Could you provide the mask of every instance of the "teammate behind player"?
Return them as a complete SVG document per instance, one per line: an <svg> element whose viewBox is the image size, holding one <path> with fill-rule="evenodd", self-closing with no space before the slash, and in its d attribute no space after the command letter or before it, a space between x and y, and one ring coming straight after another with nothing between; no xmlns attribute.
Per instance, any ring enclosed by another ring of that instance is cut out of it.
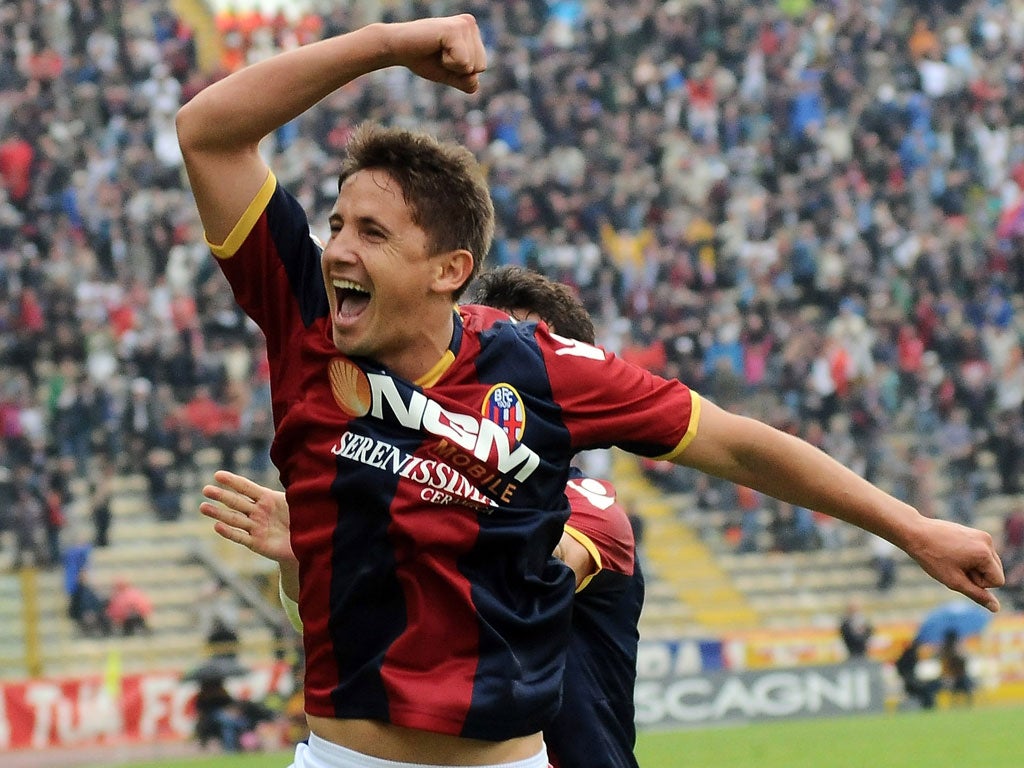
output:
<svg viewBox="0 0 1024 768"><path fill-rule="evenodd" d="M553 723L543 731L551 760L557 768L636 768L634 692L640 616L644 598L644 581L632 529L626 512L617 502L612 484L575 471L565 489L572 510L566 528L570 536L579 532L599 544L603 566L576 595L564 677L562 704ZM478 277L472 299L476 303L504 310L517 321L544 321L552 332L574 341L595 344L595 329L589 313L568 286L514 265L485 271ZM584 570L578 564L573 567L577 574Z"/></svg>

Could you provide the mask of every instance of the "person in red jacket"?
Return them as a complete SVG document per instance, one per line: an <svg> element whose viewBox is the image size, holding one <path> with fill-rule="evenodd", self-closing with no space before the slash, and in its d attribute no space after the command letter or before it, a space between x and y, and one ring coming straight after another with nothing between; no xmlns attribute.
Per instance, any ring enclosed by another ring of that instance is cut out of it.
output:
<svg viewBox="0 0 1024 768"><path fill-rule="evenodd" d="M153 607L152 600L139 588L122 577L115 580L112 593L106 609L107 616L116 630L126 636L150 632L148 621L152 613Z"/></svg>

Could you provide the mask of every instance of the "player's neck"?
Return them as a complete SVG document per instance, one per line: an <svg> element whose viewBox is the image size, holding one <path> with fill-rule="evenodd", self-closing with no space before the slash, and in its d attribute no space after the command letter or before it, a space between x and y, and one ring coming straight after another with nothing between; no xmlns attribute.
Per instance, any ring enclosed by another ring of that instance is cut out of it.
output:
<svg viewBox="0 0 1024 768"><path fill-rule="evenodd" d="M401 322L405 322L412 326L413 334L410 341L392 354L383 357L378 361L392 373L413 382L436 378L437 369L445 363L451 344L454 331L454 316L449 305L432 312L432 317L418 317L402 318Z"/></svg>

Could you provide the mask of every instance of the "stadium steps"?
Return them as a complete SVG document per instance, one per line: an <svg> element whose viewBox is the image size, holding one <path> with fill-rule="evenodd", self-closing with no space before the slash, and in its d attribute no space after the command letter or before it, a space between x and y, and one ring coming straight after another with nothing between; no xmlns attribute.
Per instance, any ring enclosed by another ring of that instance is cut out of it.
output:
<svg viewBox="0 0 1024 768"><path fill-rule="evenodd" d="M613 474L617 491L625 506L641 515L644 521L644 532L640 550L645 563L649 585L640 624L641 634L644 638L692 635L757 625L759 616L756 610L734 586L729 575L718 564L715 555L692 528L681 521L672 504L642 476L635 458L616 452L613 456Z"/></svg>
<svg viewBox="0 0 1024 768"><path fill-rule="evenodd" d="M877 623L917 620L932 607L953 598L950 591L930 578L905 554L896 552L896 577L891 589L879 592L871 554L865 542L855 542L843 548L787 553L723 553L718 556L722 567L731 574L735 584L762 613L764 627L782 627L835 626L838 617L853 598L860 601L866 613Z"/></svg>
<svg viewBox="0 0 1024 768"><path fill-rule="evenodd" d="M194 552L201 547L215 554L219 564L246 578L266 583L267 606L280 610L276 603L276 582L268 583L275 570L273 564L215 535L211 522L198 514L199 488L182 494L182 518L176 521L159 521L154 516L144 475L129 473L115 477L109 547L92 549L89 566L92 582L101 593L108 593L115 580L122 576L145 591L155 606L149 622L151 633L134 637L84 638L66 614L67 606L62 569L34 570L36 599L27 601L19 573L0 573L0 679L21 678L33 671L50 677L101 673L114 653L123 672L193 668L208 655L197 618L197 597L211 581L210 570L194 560ZM258 613L243 606L240 612L240 657L244 664L270 659L279 642ZM86 483L72 488L78 498L72 503L70 529L89 531ZM22 606L27 602L37 607L38 644L27 644ZM199 451L196 458L201 478L212 474L218 458L216 452ZM35 664L26 654L33 647L38 653Z"/></svg>

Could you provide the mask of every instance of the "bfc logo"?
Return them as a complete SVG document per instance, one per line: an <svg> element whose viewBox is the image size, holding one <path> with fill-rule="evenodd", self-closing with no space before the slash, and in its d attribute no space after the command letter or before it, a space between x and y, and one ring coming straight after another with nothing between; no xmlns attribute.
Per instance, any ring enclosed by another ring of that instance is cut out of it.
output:
<svg viewBox="0 0 1024 768"><path fill-rule="evenodd" d="M498 425L508 436L512 444L518 443L521 439L524 432L526 420L526 410L520 395L510 384L502 383L493 386L486 395L481 414L488 420Z"/></svg>

